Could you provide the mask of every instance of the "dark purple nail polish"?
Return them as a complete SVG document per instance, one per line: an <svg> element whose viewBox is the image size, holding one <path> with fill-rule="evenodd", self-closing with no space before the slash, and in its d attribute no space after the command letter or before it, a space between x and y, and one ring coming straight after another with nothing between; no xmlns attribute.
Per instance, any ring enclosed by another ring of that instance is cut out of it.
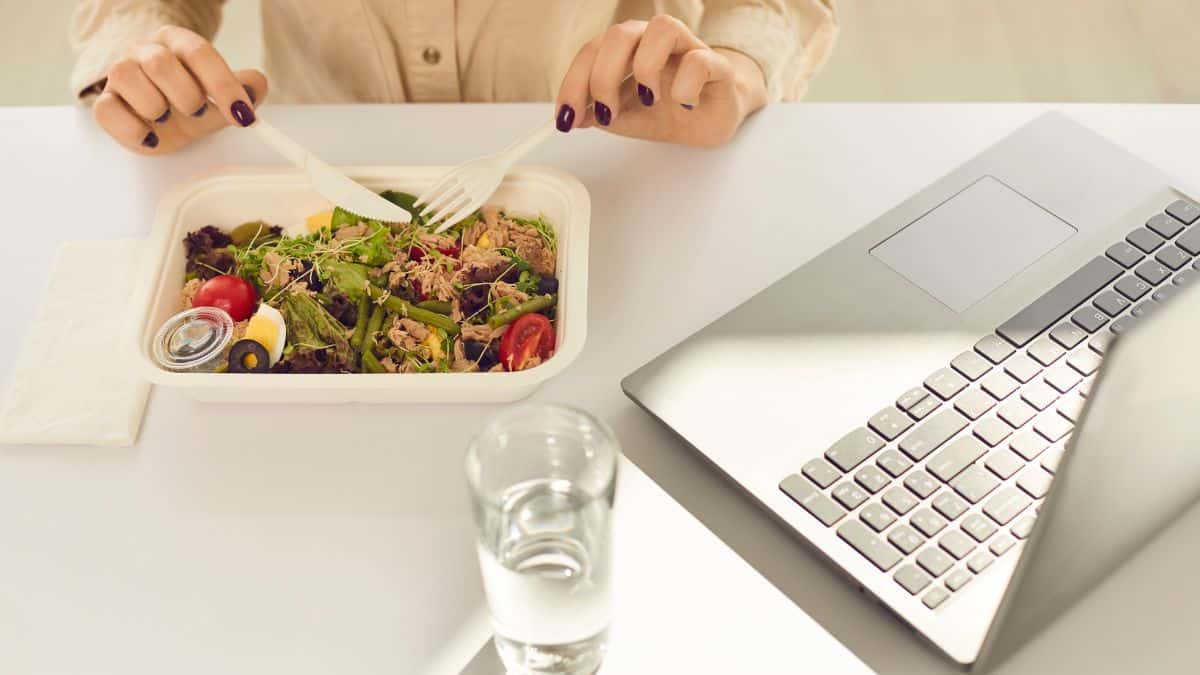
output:
<svg viewBox="0 0 1200 675"><path fill-rule="evenodd" d="M607 126L611 123L612 115L610 108L606 105L598 101L594 105L594 113L598 123L603 126Z"/></svg>
<svg viewBox="0 0 1200 675"><path fill-rule="evenodd" d="M169 108L153 121L157 124L161 124L164 123L169 119L171 112Z"/></svg>
<svg viewBox="0 0 1200 675"><path fill-rule="evenodd" d="M644 85L639 83L637 87L637 93L639 98L643 105L650 106L654 103L654 92Z"/></svg>
<svg viewBox="0 0 1200 675"><path fill-rule="evenodd" d="M252 88L248 85L244 85L244 88L250 100L251 104L256 104L257 102L256 96Z"/></svg>
<svg viewBox="0 0 1200 675"><path fill-rule="evenodd" d="M208 105L206 101L204 104L192 114L192 116L196 118L203 117L207 111Z"/></svg>
<svg viewBox="0 0 1200 675"><path fill-rule="evenodd" d="M556 118L556 126L559 131L565 133L571 130L575 117L575 112L571 106L563 104L560 109Z"/></svg>
<svg viewBox="0 0 1200 675"><path fill-rule="evenodd" d="M256 118L253 111L249 105L243 101L235 101L231 107L231 114L238 124L244 127L247 127L254 123Z"/></svg>
<svg viewBox="0 0 1200 675"><path fill-rule="evenodd" d="M152 131L147 133L142 142L142 145L146 147L151 149L156 148L159 142L158 136Z"/></svg>
<svg viewBox="0 0 1200 675"><path fill-rule="evenodd" d="M694 109L694 105L683 103L681 103L681 107L689 111Z"/></svg>

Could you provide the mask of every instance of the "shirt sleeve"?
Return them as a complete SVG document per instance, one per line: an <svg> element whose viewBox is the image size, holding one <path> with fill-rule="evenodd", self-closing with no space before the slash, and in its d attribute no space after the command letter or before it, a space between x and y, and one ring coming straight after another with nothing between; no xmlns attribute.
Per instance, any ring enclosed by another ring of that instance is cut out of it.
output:
<svg viewBox="0 0 1200 675"><path fill-rule="evenodd" d="M223 0L78 0L69 27L70 43L78 58L68 80L73 94L86 102L97 92L109 67L124 55L131 44L147 37L163 25L176 25L191 29L211 41L220 23Z"/></svg>
<svg viewBox="0 0 1200 675"><path fill-rule="evenodd" d="M833 47L837 33L836 9L833 0L706 0L698 35L709 46L733 49L742 52L757 62L764 73L770 102L800 99L807 87L807 83L826 61Z"/></svg>

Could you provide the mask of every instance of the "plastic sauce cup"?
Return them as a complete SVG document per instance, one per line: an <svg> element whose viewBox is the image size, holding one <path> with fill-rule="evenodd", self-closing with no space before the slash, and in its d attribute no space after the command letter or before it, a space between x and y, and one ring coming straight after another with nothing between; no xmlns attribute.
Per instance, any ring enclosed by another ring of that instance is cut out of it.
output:
<svg viewBox="0 0 1200 675"><path fill-rule="evenodd" d="M175 314L161 326L153 341L153 355L158 364L165 369L177 372L214 372L225 364L234 333L234 323L230 315L222 309L211 307L198 307Z"/></svg>

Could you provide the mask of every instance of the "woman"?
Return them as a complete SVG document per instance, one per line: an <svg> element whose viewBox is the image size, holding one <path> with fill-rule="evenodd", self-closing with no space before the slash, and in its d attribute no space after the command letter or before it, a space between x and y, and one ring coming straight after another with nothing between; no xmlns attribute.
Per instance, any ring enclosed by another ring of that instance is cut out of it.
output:
<svg viewBox="0 0 1200 675"><path fill-rule="evenodd" d="M830 51L837 32L832 0L345 0L262 0L266 70L281 102L359 102L532 101L555 99L557 129L564 132L596 125L618 134L677 143L714 146L732 138L744 119L770 101L797 99ZM220 22L223 0L79 0L72 23L72 41L79 55L70 83L82 100L93 102L95 120L124 147L141 154L163 154L229 125L249 126L269 87L266 75L256 70L233 71L209 42Z"/></svg>

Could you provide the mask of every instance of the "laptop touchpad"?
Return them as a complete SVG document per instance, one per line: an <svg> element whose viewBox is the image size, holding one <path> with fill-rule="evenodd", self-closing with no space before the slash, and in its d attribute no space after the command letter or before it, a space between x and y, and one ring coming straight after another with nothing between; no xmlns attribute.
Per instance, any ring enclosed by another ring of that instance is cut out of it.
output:
<svg viewBox="0 0 1200 675"><path fill-rule="evenodd" d="M871 254L956 312L964 311L1077 232L1075 228L993 177L985 176L871 249Z"/></svg>

